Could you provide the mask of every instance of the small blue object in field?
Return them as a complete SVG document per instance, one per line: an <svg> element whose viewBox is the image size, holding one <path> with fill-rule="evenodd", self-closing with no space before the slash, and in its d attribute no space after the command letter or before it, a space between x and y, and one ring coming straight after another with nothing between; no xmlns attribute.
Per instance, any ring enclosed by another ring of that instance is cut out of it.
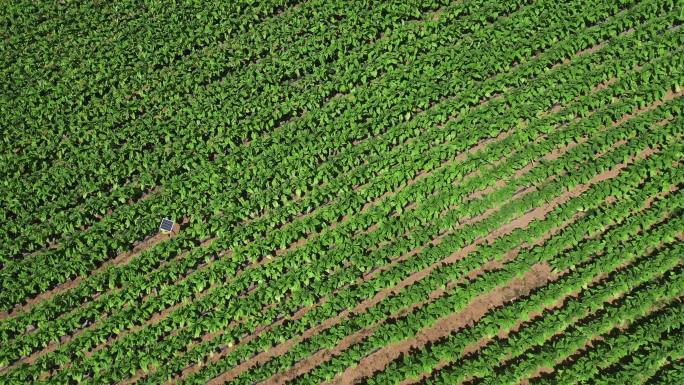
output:
<svg viewBox="0 0 684 385"><path fill-rule="evenodd" d="M174 223L172 220L165 218L161 220L160 229L163 232L168 232L172 231L174 224Z"/></svg>

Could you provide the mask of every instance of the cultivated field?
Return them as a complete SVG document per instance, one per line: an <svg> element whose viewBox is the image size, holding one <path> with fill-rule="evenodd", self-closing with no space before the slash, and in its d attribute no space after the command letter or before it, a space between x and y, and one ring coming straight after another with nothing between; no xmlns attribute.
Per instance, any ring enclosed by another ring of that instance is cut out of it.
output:
<svg viewBox="0 0 684 385"><path fill-rule="evenodd" d="M684 169L684 41L682 0L343 1L339 0L130 1L16 1L2 4L0 155L0 384L402 384L445 385L684 384ZM172 232L159 232L162 217L176 221Z"/></svg>

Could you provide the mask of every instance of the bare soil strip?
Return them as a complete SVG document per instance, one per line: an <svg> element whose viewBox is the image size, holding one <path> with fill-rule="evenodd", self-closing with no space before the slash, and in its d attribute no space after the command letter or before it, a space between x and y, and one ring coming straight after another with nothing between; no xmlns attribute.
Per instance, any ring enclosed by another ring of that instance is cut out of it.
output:
<svg viewBox="0 0 684 385"><path fill-rule="evenodd" d="M563 305L567 298L573 297L577 298L581 290L575 290L575 291L561 297L553 303L543 308L542 311L537 311L530 313L523 319L519 319L514 326L506 330L501 328L496 337L497 340L503 340L507 338L510 333L518 331L522 326L542 316L544 312L552 309L559 308ZM461 355L465 357L477 353L485 346L492 342L493 339L485 337L476 342L465 347ZM657 194L647 200L643 208L639 212L646 210L651 206L656 197L662 197L678 190L674 185L668 192ZM402 381L399 385L405 385L416 384L427 378L431 373L423 373L415 378L408 378ZM551 235L558 232L568 224L567 223L549 233L545 234L543 238L534 243L535 246L541 245L552 236ZM603 272L592 278L589 284L590 287L604 280L608 277L609 272ZM434 371L437 371L451 363L447 361L443 361L434 367ZM618 266L615 271L621 270L632 263L632 261L626 261ZM556 274L551 281L555 281L559 278L567 274L568 270ZM613 204L614 200L613 196L606 198L605 203ZM548 372L549 368L542 368L537 375L539 375L543 372ZM618 298L613 298L609 302L615 301ZM575 222L574 218L568 222ZM587 343L590 347L591 342ZM370 375L364 375L365 378ZM524 380L523 383L528 383Z"/></svg>
<svg viewBox="0 0 684 385"><path fill-rule="evenodd" d="M138 198L129 198L126 203L129 206L146 200L162 192L163 190L163 186L157 186L145 192ZM58 239L55 239L49 242L46 246L32 252L23 256L22 259L27 258L31 258L44 253L61 245L64 235ZM84 225L79 228L77 232L83 232L88 230L97 222L112 214L115 210L110 207L105 214L106 215L92 214L96 217L97 221L89 225ZM7 316L8 312L0 312L0 320L4 319L2 315ZM14 314L16 308L10 311ZM143 243L147 240L140 242ZM12 314L8 315L12 317Z"/></svg>
<svg viewBox="0 0 684 385"><path fill-rule="evenodd" d="M240 372L259 364L268 360L278 352L284 353L293 345L320 332L333 326L352 313L360 313L381 301L385 296L413 283L425 276L431 271L438 267L438 265L434 265L429 268L413 275L392 288L388 288L375 295L372 299L364 301L353 309L348 309L344 311L337 316L329 319L313 328L306 331L303 335L285 342L274 347L265 352L260 353L251 359L231 370L232 376L239 374L234 372ZM438 244L448 234L445 233L423 245L416 248L394 260L391 264L395 264L402 260L408 259L429 244ZM356 283L361 283L376 275L380 271L384 270L388 267L383 265L383 268L372 271L359 278ZM460 253L457 255L455 254L442 261L445 262L460 259L468 253ZM232 347L218 354L213 356L212 361L216 361L223 356L233 350ZM302 309L291 319L298 319L311 309L312 307ZM198 370L198 366L191 369L180 374L180 378L184 378L191 372ZM257 336L253 334L246 338L241 340L243 343L251 340ZM480 221L497 210L490 209L487 215L480 216ZM467 250L475 250L477 246L471 245ZM327 299L322 299L319 303L312 306L318 306ZM474 223L474 221L464 221L464 224L469 223ZM477 242L482 243L484 239ZM276 322L280 324L283 320Z"/></svg>
<svg viewBox="0 0 684 385"><path fill-rule="evenodd" d="M31 365L35 363L37 359L44 355L54 351L60 347L69 343L80 335L87 331L95 328L102 322L108 318L113 314L103 314L97 321L89 324L79 329L68 335L62 336L59 342L52 341L44 348L35 352L28 356L23 358L0 370L0 372L13 369L24 363ZM179 308L181 304L177 304L173 306L155 314L141 325L137 325L130 329L131 332L137 331L154 324L158 322L175 309ZM91 350L87 351L84 355L90 356L96 351L122 337L125 334L119 334L99 344ZM165 238L161 240L168 239L178 234L178 224L176 224L173 231L169 234L164 234ZM204 241L199 247L207 247L215 238L211 238ZM144 296L142 302L155 296L155 293L151 293ZM196 298L200 298L206 293L198 293ZM188 250L180 256L187 254Z"/></svg>
<svg viewBox="0 0 684 385"><path fill-rule="evenodd" d="M443 162L441 166L432 171L419 173L407 182L405 186L410 186L422 179L427 177L439 169L458 160L462 161L466 159L468 155L481 150L490 144L498 140L502 140L512 132L504 132L494 138L483 139L474 146L461 153L458 158ZM279 256L291 251L293 251L302 246L314 236L323 232L332 230L338 225L348 220L350 216L346 215L338 221L332 223L320 232L316 233L312 233L290 244L284 249L280 249L276 251L276 255ZM388 192L373 200L364 204L360 212L361 213L378 204L383 200L396 194L403 189ZM255 264L248 266L248 269L259 267L269 262L270 258L268 257ZM304 315L307 309L302 309L291 319L297 319ZM240 341L244 343L256 337L256 335L250 335ZM284 319L267 326L264 330L284 321ZM195 371L199 369L198 365L191 367L190 371ZM214 336L218 333L211 333L205 337ZM214 356L216 361L222 354ZM209 340L203 336L202 341Z"/></svg>
<svg viewBox="0 0 684 385"><path fill-rule="evenodd" d="M94 349L90 350L85 354L88 356L117 340L128 333L135 332L141 330L145 327L155 324L166 318L171 312L178 309L185 304L179 303L156 314L141 325L137 326L106 341L97 345ZM94 323L87 328L80 330L76 333L66 338L63 338L60 344L52 343L44 349L34 353L25 359L18 361L6 369L15 367L23 362L32 363L42 355L53 351L59 346L67 343L84 331L96 327L97 323ZM280 249L276 251L276 255L282 255L288 252L293 251L302 246L310 239L317 234L334 229L337 225L348 220L348 216L346 215L339 221L333 223L318 233L312 233L287 246L285 249ZM384 194L372 201L365 204L362 208L361 213L366 211L371 207L378 204L383 200L399 192L401 190L395 190ZM463 159L468 154L473 153L483 148L487 145L493 142L495 138L489 138L481 141L475 146L463 153ZM249 269L255 269L268 263L271 259L267 257L257 262L246 267L242 272ZM427 177L434 171L418 174L408 182L407 185L415 184L419 179ZM216 285L211 285L198 294L198 298L203 297L212 292ZM202 341L206 341L211 339L221 333L211 333L203 336ZM242 343L254 338L261 331L257 330L255 334L243 339ZM204 269L211 264L207 264L201 268L193 271L198 271ZM142 372L141 370L134 377L140 377ZM301 312L298 317L304 316L305 312ZM150 298L153 294L149 294L144 298ZM215 355L216 359L220 358L220 355ZM199 369L199 366L194 366L195 370ZM503 139L504 135L498 135ZM179 281L183 281L187 275ZM274 322L269 328L275 325ZM283 322L283 319L277 323ZM244 294L248 294L251 290Z"/></svg>

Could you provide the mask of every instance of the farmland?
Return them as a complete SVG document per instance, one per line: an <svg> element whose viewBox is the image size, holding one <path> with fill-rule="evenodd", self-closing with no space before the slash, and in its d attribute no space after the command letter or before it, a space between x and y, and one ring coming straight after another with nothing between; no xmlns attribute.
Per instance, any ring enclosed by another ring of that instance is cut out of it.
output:
<svg viewBox="0 0 684 385"><path fill-rule="evenodd" d="M0 140L0 384L297 384L433 385L684 384L684 177L684 32L684 2L679 0L557 1L546 0L308 1L291 0L179 2L40 2L22 0L2 5ZM163 217L175 221L171 232L158 230Z"/></svg>

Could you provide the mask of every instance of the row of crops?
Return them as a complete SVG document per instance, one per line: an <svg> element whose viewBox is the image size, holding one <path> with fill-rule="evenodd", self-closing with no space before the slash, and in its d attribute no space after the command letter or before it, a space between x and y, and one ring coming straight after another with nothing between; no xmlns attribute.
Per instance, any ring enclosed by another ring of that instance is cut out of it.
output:
<svg viewBox="0 0 684 385"><path fill-rule="evenodd" d="M70 2L39 3L20 0L4 7L0 122L0 219L0 384L463 384L684 384L684 170L684 63L683 2L676 0L567 0L352 1ZM173 218L180 228L169 235L157 233L160 219Z"/></svg>

